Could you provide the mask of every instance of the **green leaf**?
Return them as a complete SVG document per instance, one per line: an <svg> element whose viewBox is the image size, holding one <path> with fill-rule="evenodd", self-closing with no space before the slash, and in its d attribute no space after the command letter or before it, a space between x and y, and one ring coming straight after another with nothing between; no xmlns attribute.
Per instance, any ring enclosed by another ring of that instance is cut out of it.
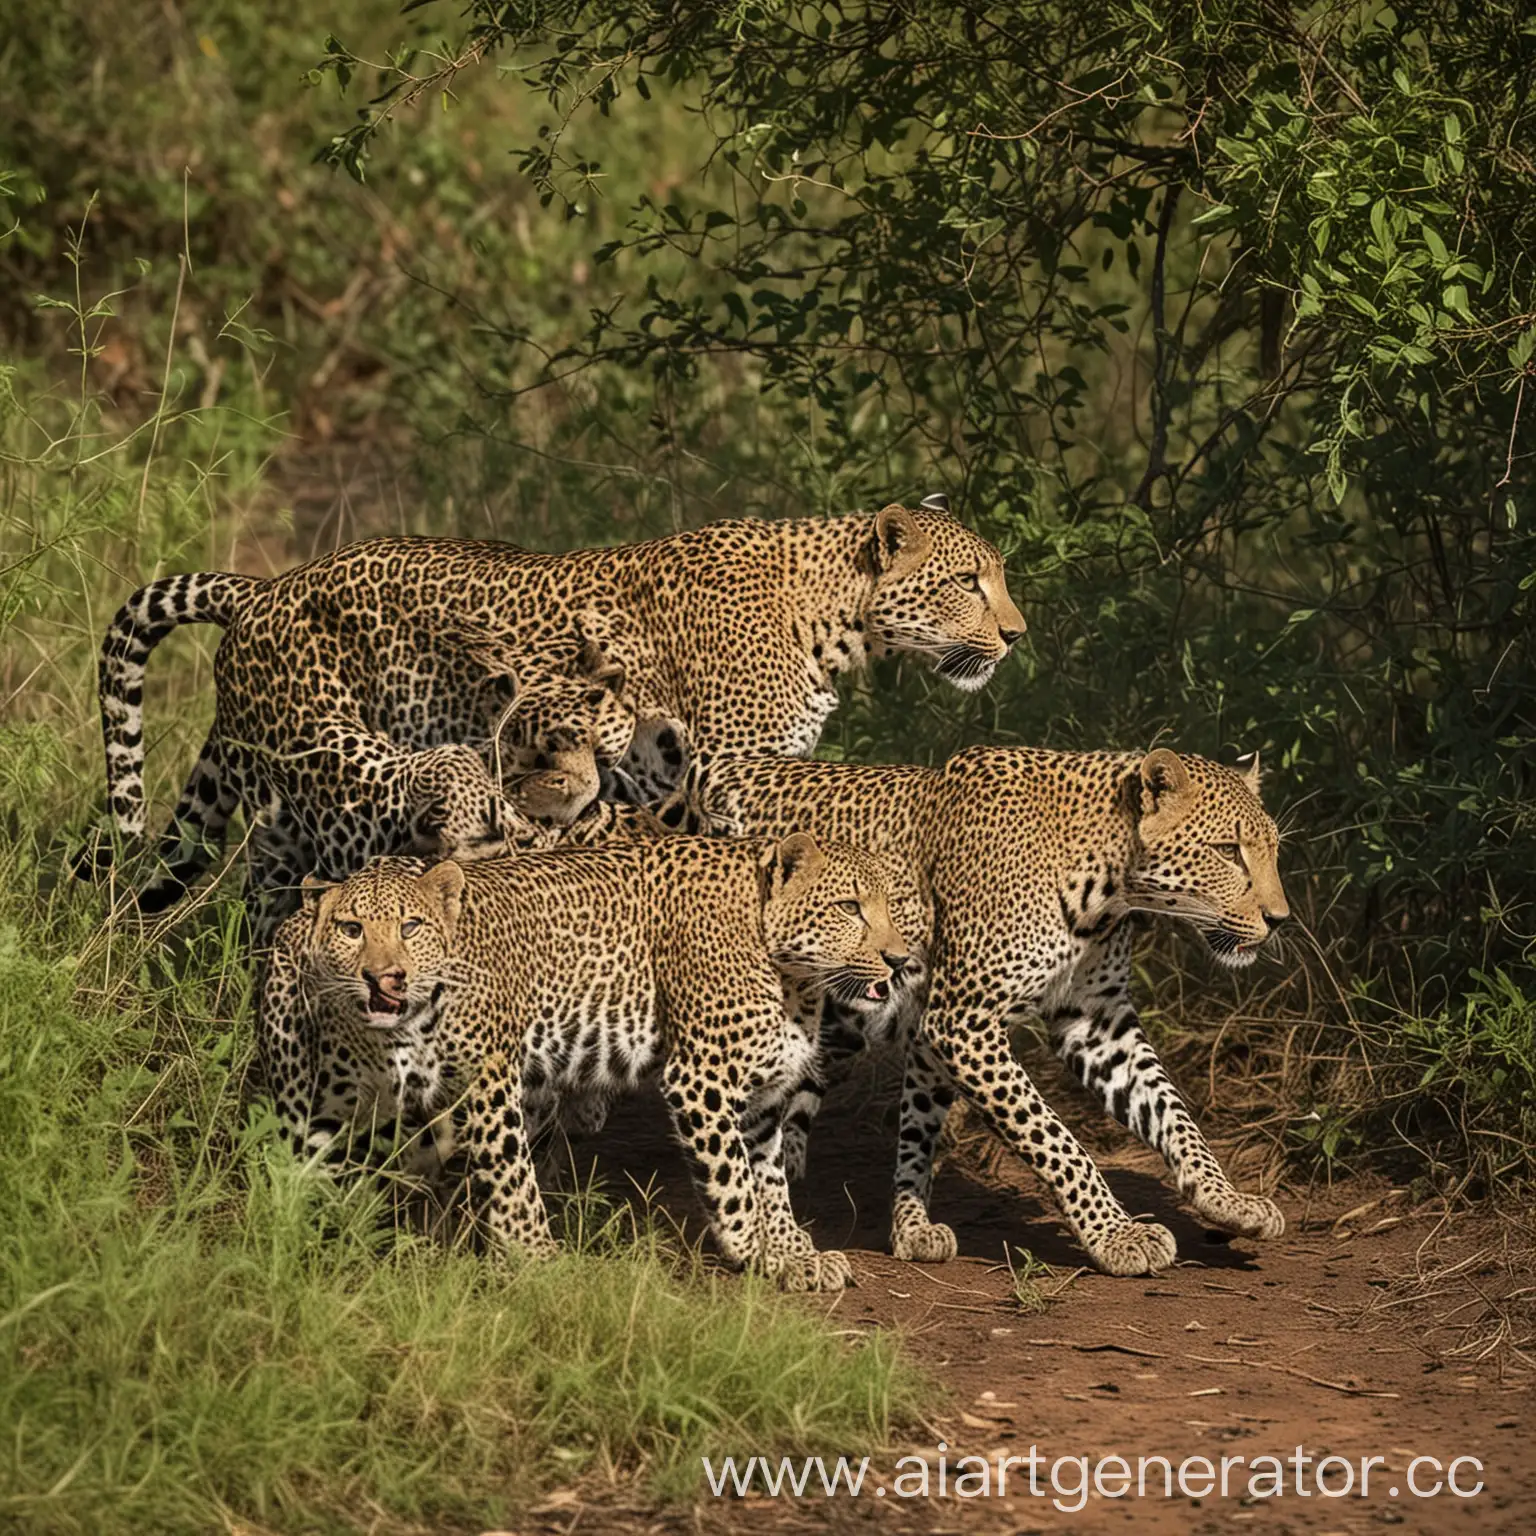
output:
<svg viewBox="0 0 1536 1536"><path fill-rule="evenodd" d="M1421 233L1425 244L1436 263L1443 267L1449 260L1449 251L1443 239L1431 225L1426 223L1421 226Z"/></svg>
<svg viewBox="0 0 1536 1536"><path fill-rule="evenodd" d="M1236 212L1235 208L1228 204L1220 203L1208 209L1190 221L1192 227L1205 228L1217 225L1231 218Z"/></svg>

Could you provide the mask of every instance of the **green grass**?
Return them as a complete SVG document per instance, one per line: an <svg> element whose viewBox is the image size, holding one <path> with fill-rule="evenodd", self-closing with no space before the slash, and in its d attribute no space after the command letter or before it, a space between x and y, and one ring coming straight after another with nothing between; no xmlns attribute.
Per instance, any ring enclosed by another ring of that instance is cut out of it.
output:
<svg viewBox="0 0 1536 1536"><path fill-rule="evenodd" d="M887 1340L845 1350L811 1316L754 1282L707 1276L653 1233L615 1219L561 1260L512 1270L381 1225L377 1197L359 1188L333 1190L280 1154L260 1107L242 1114L238 1093L244 1028L212 1005L214 978L192 980L100 1010L71 1004L78 970L67 956L44 957L11 928L0 946L0 1204L7 1213L0 1297L0 1416L9 1428L0 1467L0 1514L30 1531L206 1531L231 1516L283 1530L364 1528L380 1510L384 1529L496 1524L549 1483L610 1470L642 1474L650 1492L687 1495L696 1485L699 1452L774 1445L850 1445L880 1441L911 1390Z"/></svg>

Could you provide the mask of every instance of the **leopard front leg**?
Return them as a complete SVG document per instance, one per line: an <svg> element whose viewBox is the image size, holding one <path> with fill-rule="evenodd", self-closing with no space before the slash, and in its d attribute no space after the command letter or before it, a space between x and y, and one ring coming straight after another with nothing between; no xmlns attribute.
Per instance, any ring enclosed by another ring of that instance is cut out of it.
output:
<svg viewBox="0 0 1536 1536"><path fill-rule="evenodd" d="M919 1036L908 1041L901 1101L891 1235L892 1254L900 1260L933 1263L948 1262L958 1254L958 1241L951 1226L932 1222L928 1213L936 1146L954 1099L950 1077Z"/></svg>
<svg viewBox="0 0 1536 1536"><path fill-rule="evenodd" d="M818 1048L816 1055L806 1068L788 1104L783 1123L784 1166L788 1179L798 1183L805 1175L810 1127L819 1113L829 1083L841 1075L850 1060L864 1050L867 1042L857 1014L828 997L820 1003L820 1021L810 1020L817 1032Z"/></svg>
<svg viewBox="0 0 1536 1536"><path fill-rule="evenodd" d="M1110 1275L1152 1274L1174 1262L1176 1247L1172 1234L1161 1225L1136 1223L1118 1202L1092 1159L1044 1101L1020 1063L1013 1057L1006 1032L992 1012L973 1002L978 990L972 985L961 997L940 986L922 1024L921 1036L940 1065L997 1134L1047 1182L1062 1213L1096 1266Z"/></svg>
<svg viewBox="0 0 1536 1536"><path fill-rule="evenodd" d="M471 1204L493 1243L504 1253L517 1249L535 1257L547 1257L559 1251L549 1225L536 1174L531 1145L524 1119L521 1073L510 1070L507 1056L499 1051L486 1059L464 1101L463 1114Z"/></svg>
<svg viewBox="0 0 1536 1536"><path fill-rule="evenodd" d="M673 1052L660 1073L663 1093L697 1193L706 1210L722 1258L735 1269L759 1263L763 1256L763 1222L750 1157L741 1131L736 1093L721 1069L708 1065L704 1054L679 1045Z"/></svg>
<svg viewBox="0 0 1536 1536"><path fill-rule="evenodd" d="M1285 1218L1277 1205L1267 1197L1241 1192L1230 1182L1143 1031L1130 994L1130 935L1117 934L1079 963L1066 994L1043 1011L1055 1051L1084 1086L1098 1097L1111 1115L1164 1157L1183 1197L1212 1227L1245 1236L1271 1240L1284 1234Z"/></svg>
<svg viewBox="0 0 1536 1536"><path fill-rule="evenodd" d="M809 1233L795 1221L784 1166L783 1103L758 1104L748 1118L744 1133L760 1210L762 1237L762 1268L789 1291L837 1290L853 1283L851 1266L842 1252L817 1250Z"/></svg>

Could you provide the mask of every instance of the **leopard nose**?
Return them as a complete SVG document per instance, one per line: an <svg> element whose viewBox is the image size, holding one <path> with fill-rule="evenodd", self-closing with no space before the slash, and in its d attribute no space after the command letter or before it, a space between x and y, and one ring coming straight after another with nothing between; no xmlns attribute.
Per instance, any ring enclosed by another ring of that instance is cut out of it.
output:
<svg viewBox="0 0 1536 1536"><path fill-rule="evenodd" d="M403 971L396 969L377 974L364 966L361 970L362 979L370 986L380 991L398 991L405 985L405 976Z"/></svg>
<svg viewBox="0 0 1536 1536"><path fill-rule="evenodd" d="M893 979L899 977L908 967L910 963L910 956L905 953L881 951L881 957L889 968Z"/></svg>
<svg viewBox="0 0 1536 1536"><path fill-rule="evenodd" d="M1010 648L1025 635L1025 629L1000 628L1000 636L1004 644Z"/></svg>
<svg viewBox="0 0 1536 1536"><path fill-rule="evenodd" d="M1265 910L1262 914L1268 935L1272 934L1291 921L1288 913L1275 914Z"/></svg>

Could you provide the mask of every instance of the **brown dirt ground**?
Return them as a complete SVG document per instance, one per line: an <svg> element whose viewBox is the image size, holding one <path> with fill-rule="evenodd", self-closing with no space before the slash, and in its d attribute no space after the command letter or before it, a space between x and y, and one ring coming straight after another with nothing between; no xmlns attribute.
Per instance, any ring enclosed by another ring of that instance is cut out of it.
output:
<svg viewBox="0 0 1536 1536"><path fill-rule="evenodd" d="M805 1302L850 1331L894 1327L943 1392L916 1436L874 1459L869 1483L892 1482L898 1455L928 1455L935 1490L939 1441L949 1446L951 1487L959 1456L1041 1453L1040 1496L978 1497L705 1498L687 1515L659 1515L566 1493L531 1520L525 1531L732 1531L1057 1532L1367 1532L1395 1525L1410 1533L1536 1531L1536 1457L1527 1434L1531 1378L1524 1349L1533 1300L1529 1236L1485 1214L1412 1206L1381 1180L1277 1190L1291 1229L1274 1245L1224 1239L1201 1228L1158 1176L1159 1161L1109 1128L1076 1090L1043 1077L1053 1100L1096 1149L1120 1200L1173 1229L1182 1255L1175 1268L1152 1279L1113 1279L1077 1269L1082 1256L1029 1174L1013 1159L966 1145L940 1169L932 1209L958 1232L961 1256L949 1266L902 1265L884 1252L895 1116L889 1070L864 1070L833 1095L813 1137L810 1175L796 1202L822 1243L849 1252L857 1288ZM1057 1510L1048 1467L1057 1456L1188 1457L1292 1457L1299 1445L1316 1457L1379 1458L1368 1495L1248 1499L1245 1469L1234 1471L1229 1497L1164 1497L1156 1468L1147 1499L1090 1497L1079 1514ZM612 1192L651 1181L652 1198L690 1234L700 1227L687 1179L658 1104L646 1095L619 1107L603 1135L574 1149L578 1168L595 1163ZM1486 1483L1477 1498L1413 1497L1404 1474L1414 1456L1479 1458L1482 1474L1463 1468L1460 1484ZM1023 1248L1054 1269L1039 1285L1055 1297L1031 1314L1016 1300L1006 1257ZM1250 1168L1238 1181L1253 1188L1263 1173ZM1010 1491L1028 1474L1013 1468Z"/></svg>

